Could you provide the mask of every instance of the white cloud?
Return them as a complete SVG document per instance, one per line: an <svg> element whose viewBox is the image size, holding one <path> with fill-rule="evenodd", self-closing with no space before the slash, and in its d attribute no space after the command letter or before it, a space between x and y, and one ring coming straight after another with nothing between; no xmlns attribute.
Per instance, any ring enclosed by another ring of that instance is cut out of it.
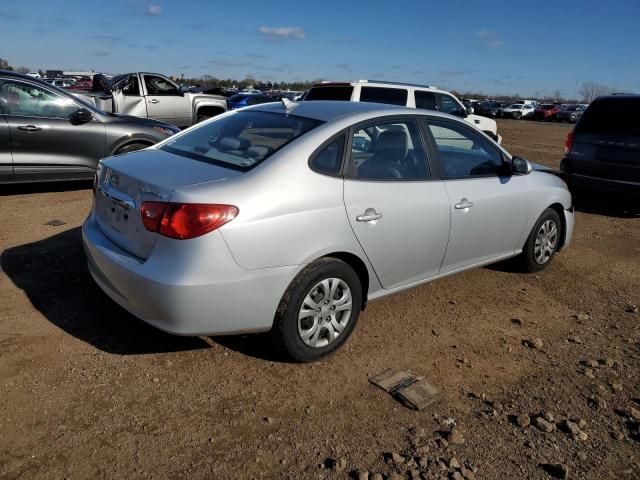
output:
<svg viewBox="0 0 640 480"><path fill-rule="evenodd" d="M264 36L273 39L279 38L282 39L302 39L306 38L306 32L300 27L269 27L263 26L259 28L259 33Z"/></svg>
<svg viewBox="0 0 640 480"><path fill-rule="evenodd" d="M504 43L498 36L496 32L486 29L480 29L476 34L477 39L478 39L483 47L490 49L494 49L502 47Z"/></svg>
<svg viewBox="0 0 640 480"><path fill-rule="evenodd" d="M147 5L145 13L150 16L159 16L162 12L162 8L160 5L151 3Z"/></svg>

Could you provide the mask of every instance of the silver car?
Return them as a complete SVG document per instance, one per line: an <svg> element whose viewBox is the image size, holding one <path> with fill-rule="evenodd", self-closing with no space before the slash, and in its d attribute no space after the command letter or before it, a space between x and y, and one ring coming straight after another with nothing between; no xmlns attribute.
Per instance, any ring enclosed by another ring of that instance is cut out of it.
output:
<svg viewBox="0 0 640 480"><path fill-rule="evenodd" d="M101 160L96 178L94 207L83 227L84 244L92 277L112 299L139 318L165 331L184 336L270 331L276 343L298 361L313 361L335 350L347 340L365 303L454 273L519 255L526 271L544 270L558 250L570 243L574 222L572 200L565 184L557 175L535 169L527 160L511 156L486 135L458 118L434 112L368 103L318 101L297 103L282 101L228 112L144 150Z"/></svg>

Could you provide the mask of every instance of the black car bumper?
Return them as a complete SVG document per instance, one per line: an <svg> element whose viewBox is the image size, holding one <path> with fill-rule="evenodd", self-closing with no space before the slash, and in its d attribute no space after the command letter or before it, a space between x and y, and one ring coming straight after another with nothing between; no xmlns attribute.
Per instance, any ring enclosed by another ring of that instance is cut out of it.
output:
<svg viewBox="0 0 640 480"><path fill-rule="evenodd" d="M626 195L640 196L640 183L630 181L609 179L584 175L572 172L565 172L561 163L561 169L565 182L571 187L576 187L586 189L592 189L606 191Z"/></svg>

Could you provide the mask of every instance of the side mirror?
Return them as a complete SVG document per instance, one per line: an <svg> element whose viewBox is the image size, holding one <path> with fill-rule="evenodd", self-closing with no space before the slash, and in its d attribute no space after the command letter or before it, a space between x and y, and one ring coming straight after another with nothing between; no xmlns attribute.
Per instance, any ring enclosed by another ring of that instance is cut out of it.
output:
<svg viewBox="0 0 640 480"><path fill-rule="evenodd" d="M79 125L87 123L93 121L93 116L92 112L85 108L81 108L69 114L69 119L72 125Z"/></svg>
<svg viewBox="0 0 640 480"><path fill-rule="evenodd" d="M512 173L522 175L526 175L532 172L532 167L528 160L517 156L513 156L511 160L511 169Z"/></svg>
<svg viewBox="0 0 640 480"><path fill-rule="evenodd" d="M467 115L471 115L474 114L474 108L470 106L466 107L466 113Z"/></svg>

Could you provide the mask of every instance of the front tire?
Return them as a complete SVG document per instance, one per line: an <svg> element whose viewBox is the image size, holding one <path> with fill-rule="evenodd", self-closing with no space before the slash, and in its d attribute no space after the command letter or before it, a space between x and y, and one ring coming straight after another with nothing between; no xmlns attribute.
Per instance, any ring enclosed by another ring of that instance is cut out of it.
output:
<svg viewBox="0 0 640 480"><path fill-rule="evenodd" d="M558 249L563 234L561 221L557 212L551 208L547 208L542 214L534 226L526 242L521 255L522 263L525 270L532 273L542 271L548 266Z"/></svg>
<svg viewBox="0 0 640 480"><path fill-rule="evenodd" d="M310 264L299 273L286 290L282 298L275 317L271 335L275 344L296 360L302 362L315 361L332 353L345 343L355 327L362 305L362 287L358 275L348 264L335 258L326 257L318 260Z"/></svg>
<svg viewBox="0 0 640 480"><path fill-rule="evenodd" d="M514 120L520 120L522 118L522 114L518 112L514 112L512 115Z"/></svg>

